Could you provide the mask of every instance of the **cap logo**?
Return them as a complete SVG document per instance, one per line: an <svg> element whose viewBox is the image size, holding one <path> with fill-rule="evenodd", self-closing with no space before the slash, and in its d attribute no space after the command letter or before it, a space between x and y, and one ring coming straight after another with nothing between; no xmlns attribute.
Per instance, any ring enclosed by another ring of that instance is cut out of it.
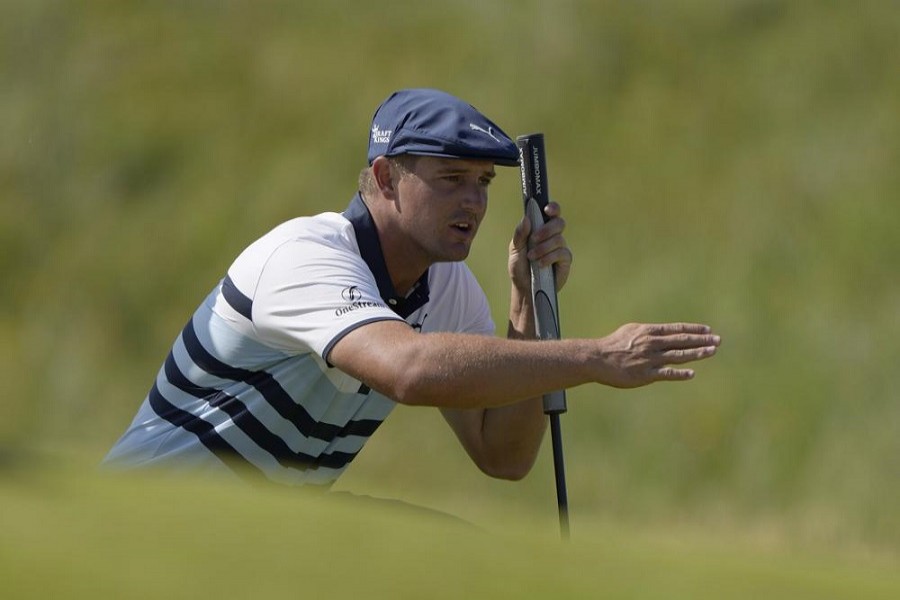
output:
<svg viewBox="0 0 900 600"><path fill-rule="evenodd" d="M377 124L373 124L372 131L372 142L376 144L385 144L389 143L392 132L392 130L383 130L379 128Z"/></svg>
<svg viewBox="0 0 900 600"><path fill-rule="evenodd" d="M519 162L515 144L502 129L470 104L445 92L428 88L415 88L396 91L386 98L376 110L368 126L369 134L367 156L368 164L372 165L379 156L393 156L406 154L488 161L504 166L518 166Z"/></svg>
<svg viewBox="0 0 900 600"><path fill-rule="evenodd" d="M488 127L488 129L485 129L473 123L470 123L469 126L472 130L481 132L489 136L493 139L498 143L501 141L493 134L492 127Z"/></svg>

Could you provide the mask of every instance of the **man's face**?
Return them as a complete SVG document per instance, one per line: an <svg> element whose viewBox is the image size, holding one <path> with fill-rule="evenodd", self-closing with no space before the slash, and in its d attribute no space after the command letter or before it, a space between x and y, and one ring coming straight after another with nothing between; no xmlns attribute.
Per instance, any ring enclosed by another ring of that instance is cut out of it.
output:
<svg viewBox="0 0 900 600"><path fill-rule="evenodd" d="M479 226L486 212L488 196L487 189L495 174L493 162L489 161L455 159L421 156L407 162L409 171L403 175L398 186L398 206L400 220L406 233L431 262L461 261L467 257Z"/></svg>

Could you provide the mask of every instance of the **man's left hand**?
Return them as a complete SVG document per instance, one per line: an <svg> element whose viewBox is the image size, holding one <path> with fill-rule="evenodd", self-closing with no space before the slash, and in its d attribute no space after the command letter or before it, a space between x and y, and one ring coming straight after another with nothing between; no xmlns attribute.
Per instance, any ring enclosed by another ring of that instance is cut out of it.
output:
<svg viewBox="0 0 900 600"><path fill-rule="evenodd" d="M532 233L530 220L525 215L516 228L509 249L509 259L508 266L513 285L518 289L530 293L531 280L530 261L536 261L542 266L554 265L557 291L561 290L567 281L571 267L573 255L562 235L566 225L561 215L561 208L557 203L551 202L543 209L549 220Z"/></svg>

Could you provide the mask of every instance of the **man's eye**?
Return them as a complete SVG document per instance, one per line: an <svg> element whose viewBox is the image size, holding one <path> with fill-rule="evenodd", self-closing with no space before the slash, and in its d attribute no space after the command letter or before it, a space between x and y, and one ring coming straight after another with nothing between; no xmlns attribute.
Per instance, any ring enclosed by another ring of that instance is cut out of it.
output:
<svg viewBox="0 0 900 600"><path fill-rule="evenodd" d="M444 180L449 182L456 183L460 181L460 176L458 175L447 175L443 177Z"/></svg>
<svg viewBox="0 0 900 600"><path fill-rule="evenodd" d="M487 187L491 184L492 180L491 178L484 177L479 180L480 184L484 187Z"/></svg>

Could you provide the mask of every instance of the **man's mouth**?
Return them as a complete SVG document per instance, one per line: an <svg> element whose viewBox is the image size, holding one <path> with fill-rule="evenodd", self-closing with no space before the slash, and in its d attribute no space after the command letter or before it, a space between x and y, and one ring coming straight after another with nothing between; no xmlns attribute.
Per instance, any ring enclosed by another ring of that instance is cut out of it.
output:
<svg viewBox="0 0 900 600"><path fill-rule="evenodd" d="M468 221L459 221L451 224L451 228L455 230L460 237L468 242L472 240L475 235L477 230L477 226L475 223Z"/></svg>

